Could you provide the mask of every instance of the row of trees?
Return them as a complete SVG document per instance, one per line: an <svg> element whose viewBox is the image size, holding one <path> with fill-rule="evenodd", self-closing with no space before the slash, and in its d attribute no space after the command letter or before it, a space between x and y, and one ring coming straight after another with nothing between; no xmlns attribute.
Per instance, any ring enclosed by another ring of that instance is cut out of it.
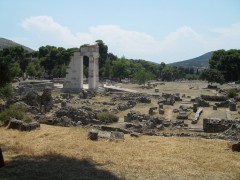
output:
<svg viewBox="0 0 240 180"><path fill-rule="evenodd" d="M30 52L25 51L21 46L11 47L6 48L0 51L0 60L1 80L0 84L3 84L5 82L10 82L13 78L17 76L21 76L25 73L30 76L41 78L41 77L50 78L61 78L66 76L66 69L70 61L70 58L73 53L80 50L81 47L86 46L86 44L78 48L72 48L66 49L61 47L49 46L44 46L40 47L38 51ZM158 64L150 62L143 60L138 60L128 59L124 57L120 58L113 54L108 52L108 46L101 40L96 40L97 45L98 43L100 56L99 58L100 78L114 79L119 80L126 78L136 79L140 82L144 82L151 79L161 79L165 81L171 81L186 78L190 79L197 78L193 69L185 69L180 67L176 67L168 66L164 63ZM84 56L84 75L88 78L88 58Z"/></svg>
<svg viewBox="0 0 240 180"><path fill-rule="evenodd" d="M99 58L100 78L113 79L120 81L125 78L135 79L141 83L144 83L149 80L154 79L165 81L172 81L184 79L197 79L199 78L207 80L210 82L215 82L222 83L226 81L237 81L240 77L240 50L231 50L227 51L223 50L219 50L214 52L209 62L209 68L205 69L201 74L196 71L192 68L188 68L176 67L167 65L163 62L159 64L150 62L143 60L126 59L124 56L120 58L113 54L108 52L108 46L101 40L96 40L97 45L98 43L100 56ZM21 46L11 47L3 49L0 53L0 85L10 81L17 76L22 76L24 72L30 76L41 78L41 77L50 78L56 77L61 78L66 76L66 69L74 52L80 51L80 48L87 45L84 45L78 48L72 48L66 49L61 47L49 46L41 46L38 51L30 52L25 51ZM84 56L84 75L88 78L88 58Z"/></svg>

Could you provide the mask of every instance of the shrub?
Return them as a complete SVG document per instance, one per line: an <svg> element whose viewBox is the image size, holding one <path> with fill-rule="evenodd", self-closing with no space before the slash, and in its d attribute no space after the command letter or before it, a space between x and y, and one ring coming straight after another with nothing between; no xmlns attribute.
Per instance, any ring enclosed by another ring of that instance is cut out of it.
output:
<svg viewBox="0 0 240 180"><path fill-rule="evenodd" d="M26 107L25 107L21 105L10 105L10 107L6 110L0 113L0 121L6 121L6 122L10 120L10 118L14 118L20 120L22 120L26 122L30 122L31 120L31 118L30 117L26 115Z"/></svg>
<svg viewBox="0 0 240 180"><path fill-rule="evenodd" d="M227 97L230 98L234 98L239 94L236 94L240 91L238 89L234 88L230 89L229 89L227 93Z"/></svg>
<svg viewBox="0 0 240 180"><path fill-rule="evenodd" d="M97 116L98 119L103 122L110 123L114 122L118 122L119 118L119 117L111 113L105 112L100 112L102 113L98 113Z"/></svg>
<svg viewBox="0 0 240 180"><path fill-rule="evenodd" d="M15 95L14 90L11 84L7 84L5 85L0 87L0 98L5 99L3 100L8 100L13 99Z"/></svg>

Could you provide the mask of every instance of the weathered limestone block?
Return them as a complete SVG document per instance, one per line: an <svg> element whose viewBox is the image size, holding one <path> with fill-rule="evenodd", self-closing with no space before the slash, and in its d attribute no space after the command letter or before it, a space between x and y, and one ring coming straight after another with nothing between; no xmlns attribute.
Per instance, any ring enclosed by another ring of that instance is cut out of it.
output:
<svg viewBox="0 0 240 180"><path fill-rule="evenodd" d="M178 115L177 114L177 119L188 119L188 114L184 111L180 111Z"/></svg>
<svg viewBox="0 0 240 180"><path fill-rule="evenodd" d="M98 140L98 131L93 129L91 129L88 133L88 138L91 140Z"/></svg>
<svg viewBox="0 0 240 180"><path fill-rule="evenodd" d="M34 130L40 127L40 123L38 122L32 122L28 123L22 123L21 127L20 128L21 131L29 131Z"/></svg>
<svg viewBox="0 0 240 180"><path fill-rule="evenodd" d="M163 115L165 111L163 110L165 109L159 109L159 114Z"/></svg>
<svg viewBox="0 0 240 180"><path fill-rule="evenodd" d="M124 140L124 133L122 132L114 131L108 132L110 131L98 131L98 137L103 138L110 139L114 140L112 139L120 140Z"/></svg>
<svg viewBox="0 0 240 180"><path fill-rule="evenodd" d="M203 112L203 108L198 108L197 112L196 112L195 116L192 120L192 124L196 124L198 121L202 112Z"/></svg>
<svg viewBox="0 0 240 180"><path fill-rule="evenodd" d="M230 111L228 110L226 110L226 114L227 120L228 120L232 121L233 119Z"/></svg>
<svg viewBox="0 0 240 180"><path fill-rule="evenodd" d="M23 121L12 118L12 120L11 118L8 125L8 129L16 129L20 130L21 126L24 122Z"/></svg>
<svg viewBox="0 0 240 180"><path fill-rule="evenodd" d="M237 103L235 102L229 102L229 110L232 111L236 111L237 109L236 110L237 106Z"/></svg>
<svg viewBox="0 0 240 180"><path fill-rule="evenodd" d="M15 119L12 118L9 122L8 127L8 129L16 129L22 131L29 131L34 130L40 127L40 123L39 122L35 122L25 123L24 121Z"/></svg>
<svg viewBox="0 0 240 180"><path fill-rule="evenodd" d="M149 109L149 115L153 115L154 114L154 110L158 109L156 108L158 107L152 107L150 108Z"/></svg>

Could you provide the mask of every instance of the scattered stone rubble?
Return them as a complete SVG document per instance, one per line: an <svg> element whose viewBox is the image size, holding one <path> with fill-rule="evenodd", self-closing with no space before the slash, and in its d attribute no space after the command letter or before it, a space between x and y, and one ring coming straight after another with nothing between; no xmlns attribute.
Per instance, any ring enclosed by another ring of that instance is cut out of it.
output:
<svg viewBox="0 0 240 180"><path fill-rule="evenodd" d="M151 103L151 100L150 95L144 94L134 93L130 93L128 94L123 94L112 98L112 101L122 100L126 100L130 101L128 100L135 101L141 103Z"/></svg>
<svg viewBox="0 0 240 180"><path fill-rule="evenodd" d="M227 97L225 96L216 96L204 95L199 96L204 100L207 101L214 101L219 102L228 100L227 99Z"/></svg>
<svg viewBox="0 0 240 180"><path fill-rule="evenodd" d="M38 81L34 82L34 81L32 82L24 82L20 83L18 87L16 87L16 93L19 95L23 95L29 92L30 91L41 91L45 89L47 87L51 87L49 88L53 89L53 82L47 81L48 82Z"/></svg>
<svg viewBox="0 0 240 180"><path fill-rule="evenodd" d="M130 100L126 103L119 103L117 107L117 109L122 111L125 110L132 108L136 105L136 101L134 100Z"/></svg>
<svg viewBox="0 0 240 180"><path fill-rule="evenodd" d="M108 119L100 120L97 118L97 114L103 112L108 112L110 113L115 111L113 109L111 110L104 109L100 110L94 110L91 108L86 106L82 106L77 108L70 106L65 106L56 111L52 116L47 118L48 117L41 118L40 122L42 123L54 125L65 126L67 127L72 126L84 126L94 124L106 124L113 123L111 119Z"/></svg>

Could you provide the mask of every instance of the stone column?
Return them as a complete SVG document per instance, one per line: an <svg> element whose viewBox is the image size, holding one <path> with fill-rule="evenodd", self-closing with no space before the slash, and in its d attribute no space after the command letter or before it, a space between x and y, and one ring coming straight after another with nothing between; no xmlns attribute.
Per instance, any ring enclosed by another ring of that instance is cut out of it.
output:
<svg viewBox="0 0 240 180"><path fill-rule="evenodd" d="M93 56L89 56L89 72L88 77L89 89L94 89L95 87L95 78L94 80L95 76L94 69L95 71L94 66L94 60Z"/></svg>
<svg viewBox="0 0 240 180"><path fill-rule="evenodd" d="M80 87L82 90L83 86L83 56L80 56L80 60L78 61L80 61L80 65L79 69L80 75L79 82L80 80Z"/></svg>
<svg viewBox="0 0 240 180"><path fill-rule="evenodd" d="M73 73L72 80L73 85L74 83L73 87L74 85L74 89L76 89L80 90L81 84L81 73L82 73L79 69L80 66L81 68L80 53L81 52L75 52L74 55L74 62L73 66L74 65L72 73Z"/></svg>
<svg viewBox="0 0 240 180"><path fill-rule="evenodd" d="M96 90L99 86L99 61L98 57L94 57L94 65L95 79L95 88Z"/></svg>

